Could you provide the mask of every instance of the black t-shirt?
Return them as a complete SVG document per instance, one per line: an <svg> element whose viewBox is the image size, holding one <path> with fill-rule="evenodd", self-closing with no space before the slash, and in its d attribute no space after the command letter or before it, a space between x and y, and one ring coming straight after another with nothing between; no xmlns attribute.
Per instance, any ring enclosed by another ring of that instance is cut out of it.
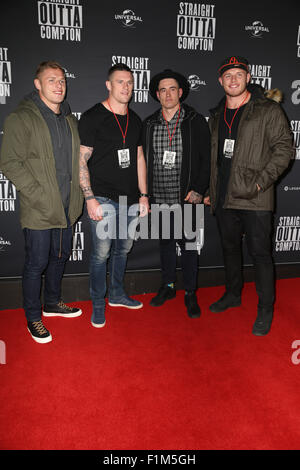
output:
<svg viewBox="0 0 300 470"><path fill-rule="evenodd" d="M235 147L236 145L237 135L239 123L244 109L246 104L239 108L235 117L232 124L231 131L231 135L230 137L229 129L224 119L224 112L221 113L219 125L218 144L218 171L217 194L217 204L223 207L225 200L231 170L232 158L228 158L224 156L224 145L225 139L231 139L235 140ZM226 122L230 125L234 115L237 109L230 109L226 108Z"/></svg>
<svg viewBox="0 0 300 470"><path fill-rule="evenodd" d="M113 113L108 110L100 103L83 113L79 123L79 133L81 141L81 145L92 147L93 151L92 155L88 162L88 166L90 175L91 187L95 196L104 196L118 202L119 196L127 196L127 200L128 204L132 204L138 201L137 153L138 146L142 145L141 140L141 130L142 124L140 119L136 113L129 109L129 118L125 146L123 144L123 137L117 121ZM117 117L124 134L125 133L127 121L127 115L122 115L116 114ZM129 149L130 161L125 157L122 161L122 156L118 154L118 150L124 149Z"/></svg>

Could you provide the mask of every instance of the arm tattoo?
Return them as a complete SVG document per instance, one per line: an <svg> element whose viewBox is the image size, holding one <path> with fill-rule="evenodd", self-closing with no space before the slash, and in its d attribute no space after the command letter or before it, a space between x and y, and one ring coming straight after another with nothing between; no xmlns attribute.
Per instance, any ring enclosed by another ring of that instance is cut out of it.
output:
<svg viewBox="0 0 300 470"><path fill-rule="evenodd" d="M93 151L93 147L80 146L79 169L79 177L80 185L84 195L85 199L90 199L94 197L93 190L92 192L90 181L90 177L89 170L87 164L87 163L91 156Z"/></svg>
<svg viewBox="0 0 300 470"><path fill-rule="evenodd" d="M189 202L194 203L201 203L203 198L202 195L201 195L195 191L192 190L190 195Z"/></svg>

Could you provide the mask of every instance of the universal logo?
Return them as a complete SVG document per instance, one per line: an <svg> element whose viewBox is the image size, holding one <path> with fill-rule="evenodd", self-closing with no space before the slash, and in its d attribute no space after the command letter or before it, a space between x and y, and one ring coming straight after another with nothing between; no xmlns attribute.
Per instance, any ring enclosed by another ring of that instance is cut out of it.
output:
<svg viewBox="0 0 300 470"><path fill-rule="evenodd" d="M250 31L252 37L257 38L261 38L263 35L263 33L269 33L269 28L264 26L263 27L263 22L255 20L250 26L245 26L245 31Z"/></svg>
<svg viewBox="0 0 300 470"><path fill-rule="evenodd" d="M7 246L11 246L11 242L9 241L4 240L0 235L0 252L6 251L5 250Z"/></svg>
<svg viewBox="0 0 300 470"><path fill-rule="evenodd" d="M135 28L136 21L141 23L143 21L141 17L140 16L136 16L134 12L131 10L127 9L125 10L124 10L122 14L116 14L115 16L115 20L120 21L121 21L124 27L133 28Z"/></svg>
<svg viewBox="0 0 300 470"><path fill-rule="evenodd" d="M72 78L70 79L74 79L76 78L75 74L70 72L65 68L64 67L65 74L67 79Z"/></svg>
<svg viewBox="0 0 300 470"><path fill-rule="evenodd" d="M205 87L206 83L205 81L200 79L198 75L194 74L193 74L188 77L188 81L190 85L190 89L191 91L195 91L199 90L200 86L204 85Z"/></svg>

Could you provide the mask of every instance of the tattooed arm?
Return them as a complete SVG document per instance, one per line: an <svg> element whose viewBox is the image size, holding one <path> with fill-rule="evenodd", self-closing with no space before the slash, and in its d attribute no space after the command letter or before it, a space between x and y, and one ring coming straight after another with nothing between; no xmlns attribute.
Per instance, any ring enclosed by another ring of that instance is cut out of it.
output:
<svg viewBox="0 0 300 470"><path fill-rule="evenodd" d="M94 148L81 145L80 148L79 171L79 177L80 185L84 195L86 202L88 214L91 219L96 220L102 220L102 215L101 206L95 198L93 192L91 188L89 171L87 163L91 156Z"/></svg>
<svg viewBox="0 0 300 470"><path fill-rule="evenodd" d="M187 201L191 203L197 204L202 202L203 198L204 197L195 191L191 190L187 195L185 199L185 201Z"/></svg>

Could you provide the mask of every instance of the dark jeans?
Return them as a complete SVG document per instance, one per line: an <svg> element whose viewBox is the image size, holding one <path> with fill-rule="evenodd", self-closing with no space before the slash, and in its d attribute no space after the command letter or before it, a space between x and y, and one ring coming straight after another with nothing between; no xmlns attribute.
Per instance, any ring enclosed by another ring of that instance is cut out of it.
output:
<svg viewBox="0 0 300 470"><path fill-rule="evenodd" d="M160 213L159 241L160 247L160 256L162 275L162 282L165 284L171 283L176 281L177 246L176 246L177 242L181 251L181 264L183 279L183 283L185 291L194 291L197 287L198 265L198 253L197 249L186 249L195 240L187 239L182 226L175 228L176 220L174 216L174 212L170 210L168 215L165 211ZM162 229L162 218L168 219L170 215L170 232L167 237L163 236Z"/></svg>
<svg viewBox="0 0 300 470"><path fill-rule="evenodd" d="M216 211L216 216L222 244L226 279L226 291L233 293L236 296L240 296L243 284L242 273L242 240L244 233L248 251L252 258L255 270L255 283L258 296L258 308L272 309L274 301L274 272L272 256L271 236L273 215L271 211L257 211L245 210L225 209L218 207Z"/></svg>
<svg viewBox="0 0 300 470"><path fill-rule="evenodd" d="M42 274L45 273L44 294L44 304L57 304L61 299L61 283L66 262L70 256L72 245L72 226L65 229L34 230L26 228L23 230L25 238L25 261L23 273L23 305L26 317L28 321L39 321L41 318L41 294Z"/></svg>

